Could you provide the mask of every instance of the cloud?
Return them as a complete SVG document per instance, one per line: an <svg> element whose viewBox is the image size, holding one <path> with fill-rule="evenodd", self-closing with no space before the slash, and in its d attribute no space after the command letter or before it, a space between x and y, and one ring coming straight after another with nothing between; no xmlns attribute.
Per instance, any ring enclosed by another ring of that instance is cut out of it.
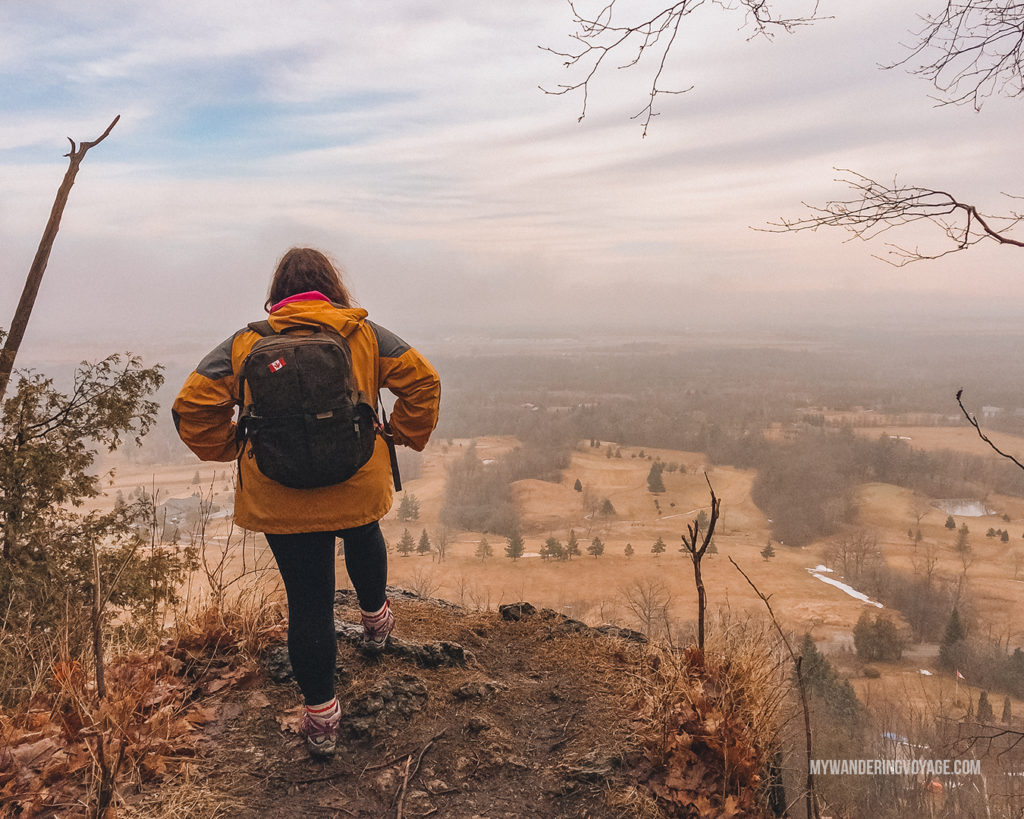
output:
<svg viewBox="0 0 1024 819"><path fill-rule="evenodd" d="M710 6L688 19L666 80L695 90L662 99L646 140L630 117L646 100L645 70L605 71L594 82L586 119L577 124L580 96L548 97L536 87L567 81L558 59L536 47L566 43L566 8L537 0L517 4L266 2L239 7L193 2L126 4L108 0L85 5L61 2L6 5L0 37L0 227L0 305L13 305L63 171L64 134L80 139L96 136L116 112L124 115L113 135L85 161L69 204L34 322L51 334L85 326L116 302L133 337L209 331L258 311L275 258L292 243L316 243L349 264L366 306L405 322L425 310L446 324L486 315L489 323L559 317L586 324L593 317L658 313L667 322L686 304L700 303L716 316L748 304L792 314L798 301L809 311L828 293L938 293L964 298L980 284L1003 297L1020 289L1012 255L991 251L897 272L871 259L872 248L830 234L776 236L748 230L780 215L799 216L801 200L820 202L846 194L831 181L835 164L914 183L940 185L1001 208L996 192L1024 181L1005 178L1022 122L1021 106L993 105L982 114L932 107L920 80L875 66L899 55L898 40L913 23L913 10L876 1L835 9L836 19L769 42L746 42L738 19Z"/></svg>

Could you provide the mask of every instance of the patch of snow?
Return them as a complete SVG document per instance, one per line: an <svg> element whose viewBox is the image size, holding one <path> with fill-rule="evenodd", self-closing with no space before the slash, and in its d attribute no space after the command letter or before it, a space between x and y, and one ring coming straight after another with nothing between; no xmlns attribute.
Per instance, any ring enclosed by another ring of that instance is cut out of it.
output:
<svg viewBox="0 0 1024 819"><path fill-rule="evenodd" d="M968 499L947 499L937 501L935 504L938 508L949 515L964 517L979 517L987 515L994 514L995 510L989 509L980 501Z"/></svg>
<svg viewBox="0 0 1024 819"><path fill-rule="evenodd" d="M830 577L828 577L817 571L809 570L812 576L821 581L837 588L852 597L879 608L885 608L882 604L872 600L866 595L854 589L849 585Z"/></svg>
<svg viewBox="0 0 1024 819"><path fill-rule="evenodd" d="M833 573L833 570L823 565L820 564L813 568L808 568L807 571L814 573Z"/></svg>
<svg viewBox="0 0 1024 819"><path fill-rule="evenodd" d="M483 459L481 464L487 465L495 463L497 461L494 459Z"/></svg>
<svg viewBox="0 0 1024 819"><path fill-rule="evenodd" d="M932 676L932 672L926 669L920 669L920 674L926 676Z"/></svg>

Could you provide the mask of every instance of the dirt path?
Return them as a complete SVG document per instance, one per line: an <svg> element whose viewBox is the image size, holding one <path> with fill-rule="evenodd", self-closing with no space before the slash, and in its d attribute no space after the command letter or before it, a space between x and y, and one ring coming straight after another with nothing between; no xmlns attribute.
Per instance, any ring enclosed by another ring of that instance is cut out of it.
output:
<svg viewBox="0 0 1024 819"><path fill-rule="evenodd" d="M189 815L285 817L307 816L582 817L629 815L611 804L628 791L623 770L637 756L631 715L624 698L629 679L622 672L638 660L639 644L603 636L542 614L513 623L494 613L468 613L423 602L398 603L401 635L413 645L442 638L462 646L464 662L456 652L419 660L391 652L376 662L366 660L343 638L339 646L338 692L346 712L340 753L327 764L311 761L297 732L299 694L293 682L267 679L226 699L201 746L206 752L194 765L193 782L202 782L195 795L204 804ZM155 814L177 797L167 785L145 796L137 809ZM357 620L357 611L342 603L337 610L339 620ZM282 670L271 662L271 671L280 676Z"/></svg>

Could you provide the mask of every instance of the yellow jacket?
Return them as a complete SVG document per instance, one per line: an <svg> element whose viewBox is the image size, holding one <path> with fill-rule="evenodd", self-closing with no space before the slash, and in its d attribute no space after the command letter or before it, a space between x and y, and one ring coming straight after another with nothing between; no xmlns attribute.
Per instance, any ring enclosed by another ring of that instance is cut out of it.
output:
<svg viewBox="0 0 1024 819"><path fill-rule="evenodd" d="M440 376L425 357L389 331L368 320L364 309L339 307L323 298L284 302L267 318L275 330L297 325L327 325L337 330L350 343L355 381L373 405L380 388L386 388L398 396L390 420L396 442L422 451L436 425L440 398ZM260 473L253 458L240 458L241 481L236 490L234 515L236 524L246 529L276 534L338 530L380 520L392 506L393 488L389 456L385 442L378 436L371 460L345 483L314 489L287 488ZM180 437L201 460L232 461L240 455L235 435L238 377L244 360L260 335L245 327L210 352L186 380L173 405L172 414Z"/></svg>

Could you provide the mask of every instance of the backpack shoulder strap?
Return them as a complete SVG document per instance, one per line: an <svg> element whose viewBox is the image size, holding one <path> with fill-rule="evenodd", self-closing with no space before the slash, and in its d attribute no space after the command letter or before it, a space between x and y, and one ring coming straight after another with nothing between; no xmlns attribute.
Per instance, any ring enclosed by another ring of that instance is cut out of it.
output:
<svg viewBox="0 0 1024 819"><path fill-rule="evenodd" d="M277 334L275 330L271 326L270 322L266 320L261 320L263 321L252 322L247 325L249 329L257 333L262 337L265 337Z"/></svg>

